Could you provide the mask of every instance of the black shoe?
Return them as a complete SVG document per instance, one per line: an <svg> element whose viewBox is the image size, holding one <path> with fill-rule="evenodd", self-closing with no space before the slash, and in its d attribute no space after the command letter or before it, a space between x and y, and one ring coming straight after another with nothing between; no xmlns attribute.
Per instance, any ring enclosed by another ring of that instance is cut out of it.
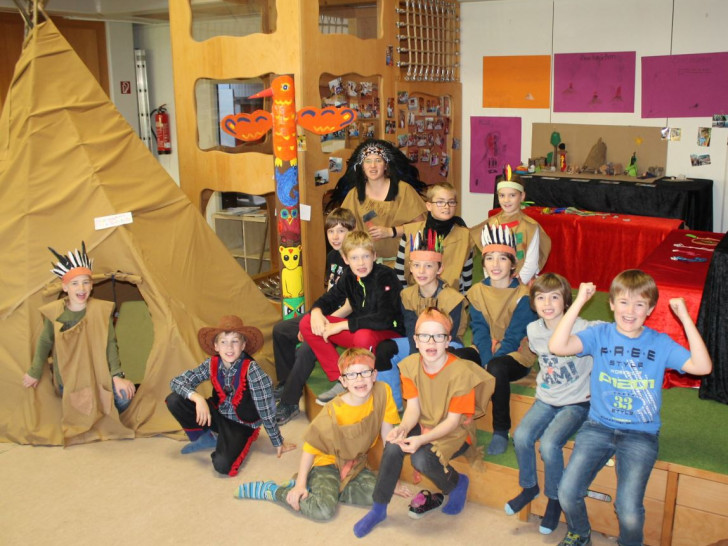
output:
<svg viewBox="0 0 728 546"><path fill-rule="evenodd" d="M414 496L410 504L408 514L412 519L419 519L423 517L428 513L440 507L444 500L444 495L441 493L432 493L427 490L422 490Z"/></svg>
<svg viewBox="0 0 728 546"><path fill-rule="evenodd" d="M276 423L280 426L285 424L300 413L299 405L293 405L280 402L277 407L276 416Z"/></svg>

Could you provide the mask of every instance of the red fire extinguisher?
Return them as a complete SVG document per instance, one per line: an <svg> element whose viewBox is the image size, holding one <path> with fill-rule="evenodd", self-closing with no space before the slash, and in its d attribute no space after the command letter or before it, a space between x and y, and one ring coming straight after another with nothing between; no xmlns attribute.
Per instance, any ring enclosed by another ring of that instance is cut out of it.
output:
<svg viewBox="0 0 728 546"><path fill-rule="evenodd" d="M164 104L151 112L154 114L154 124L156 131L155 136L158 154L170 154L172 150L170 137L169 116L166 109L166 104Z"/></svg>

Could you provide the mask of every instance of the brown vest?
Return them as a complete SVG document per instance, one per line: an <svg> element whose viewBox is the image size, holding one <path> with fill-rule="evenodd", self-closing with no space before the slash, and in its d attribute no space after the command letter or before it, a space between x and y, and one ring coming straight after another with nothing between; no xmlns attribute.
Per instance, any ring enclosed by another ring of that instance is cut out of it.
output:
<svg viewBox="0 0 728 546"><path fill-rule="evenodd" d="M451 311L463 302L460 325L457 332L450 334L461 340L468 326L468 303L465 296L456 290L445 285L435 297L431 298L424 298L420 296L418 284L405 288L401 293L401 298L403 306L406 310L413 311L418 316L426 309L430 307L435 307L445 314L450 315Z"/></svg>
<svg viewBox="0 0 728 546"><path fill-rule="evenodd" d="M340 471L350 464L351 470L341 479L340 486L341 492L348 482L360 472L366 465L368 451L381 431L387 404L387 396L385 384L375 382L372 390L373 404L373 411L359 422L348 425L338 425L335 411L336 407L345 404L339 395L328 403L309 426L304 437L305 441L321 452L335 456L337 467Z"/></svg>
<svg viewBox="0 0 728 546"><path fill-rule="evenodd" d="M113 303L91 298L87 303L86 314L77 324L64 332L60 331L63 325L55 320L64 310L66 300L57 300L43 306L39 309L43 316L51 321L54 327L54 359L57 363L60 375L63 379L62 416L61 422L65 445L106 439L133 438L135 433L122 425L113 402L113 388L106 353L109 329L109 321L114 307Z"/></svg>
<svg viewBox="0 0 728 546"><path fill-rule="evenodd" d="M472 459L476 457L477 428L474 421L484 415L495 387L495 378L481 367L470 361L459 359L450 355L454 360L432 378L425 373L419 354L413 354L402 360L399 365L401 375L412 380L418 391L418 399L421 412L419 422L422 427L432 429L447 418L452 397L463 396L475 388L475 412L472 418L463 416L460 425L449 434L432 442L434 451L445 468L455 452L457 452L470 437L472 444L465 455Z"/></svg>
<svg viewBox="0 0 728 546"><path fill-rule="evenodd" d="M439 277L456 290L460 290L460 278L462 274L463 268L473 246L468 228L454 224L449 234L443 239L443 256L442 260L443 270ZM425 225L424 221L404 225L404 232L406 236L404 271L405 277L408 285L414 285L415 281L410 271L410 237L423 230Z"/></svg>

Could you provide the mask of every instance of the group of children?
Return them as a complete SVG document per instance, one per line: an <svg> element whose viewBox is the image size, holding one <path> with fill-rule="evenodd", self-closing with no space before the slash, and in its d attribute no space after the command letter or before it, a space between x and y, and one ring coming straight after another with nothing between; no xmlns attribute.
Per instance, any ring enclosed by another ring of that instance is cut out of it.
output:
<svg viewBox="0 0 728 546"><path fill-rule="evenodd" d="M422 491L411 500L409 514L415 519L441 506L444 514L457 515L464 507L470 481L449 464L458 455L476 455L475 423L492 400L493 434L487 453L497 455L506 451L511 427L509 383L525 377L538 360L536 401L513 434L522 492L504 506L509 515L519 511L538 495L535 444L539 440L548 504L539 531L549 534L556 528L563 508L569 528L563 545L590 544L590 528L584 501L588 486L605 463L615 454L618 483L616 505L622 545L641 544L644 521L643 493L656 457L662 376L666 367L700 375L711 372L711 360L681 298L669 303L686 330L689 350L643 325L658 300L654 280L639 270L624 271L613 280L609 297L615 323L590 323L577 316L596 288L582 283L574 300L567 280L553 273L537 276L549 253L550 241L539 225L520 211L525 194L519 182L508 178L497 184L501 211L471 232L454 213L458 201L454 188L445 182L427 188L427 220L404 228L395 269L378 263L371 236L355 229L356 220L348 209L335 209L326 220L326 234L332 250L326 258L327 290L304 316L278 323L272 331L278 386L274 386L252 357L262 344L263 333L234 316L223 317L218 325L199 330L199 344L210 356L201 365L174 378L166 405L190 438L182 453L211 449L215 471L234 477L263 425L279 455L296 447L284 441L279 428L297 415L304 386L317 360L333 385L316 400L324 407L308 428L297 476L288 482L254 481L239 486L236 497L275 501L315 520L331 519L339 501L371 507L353 530L361 538L385 519L392 494L407 494L397 483L407 453L415 469L429 478L442 493ZM90 262L58 263L66 299L49 311L35 360L45 361L55 338L92 312ZM118 361L108 349L114 392L128 403L135 391L118 374ZM384 445L378 475L366 469L367 453L380 439ZM472 287L473 245L482 250L484 280ZM22 383L34 388L43 369L35 361ZM108 332L108 346L115 345L109 312L102 311L98 321ZM575 449L565 470L562 448L576 434ZM213 395L205 400L195 388L210 379ZM464 348L462 337L470 321L473 345ZM53 367L59 386L64 368Z"/></svg>

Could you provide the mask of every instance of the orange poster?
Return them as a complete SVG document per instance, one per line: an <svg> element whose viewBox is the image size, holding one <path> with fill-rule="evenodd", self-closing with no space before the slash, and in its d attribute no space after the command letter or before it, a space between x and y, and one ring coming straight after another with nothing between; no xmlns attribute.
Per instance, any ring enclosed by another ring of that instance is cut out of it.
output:
<svg viewBox="0 0 728 546"><path fill-rule="evenodd" d="M550 55L534 55L532 56L492 56L483 58L483 108L550 108L550 83L551 61Z"/></svg>

